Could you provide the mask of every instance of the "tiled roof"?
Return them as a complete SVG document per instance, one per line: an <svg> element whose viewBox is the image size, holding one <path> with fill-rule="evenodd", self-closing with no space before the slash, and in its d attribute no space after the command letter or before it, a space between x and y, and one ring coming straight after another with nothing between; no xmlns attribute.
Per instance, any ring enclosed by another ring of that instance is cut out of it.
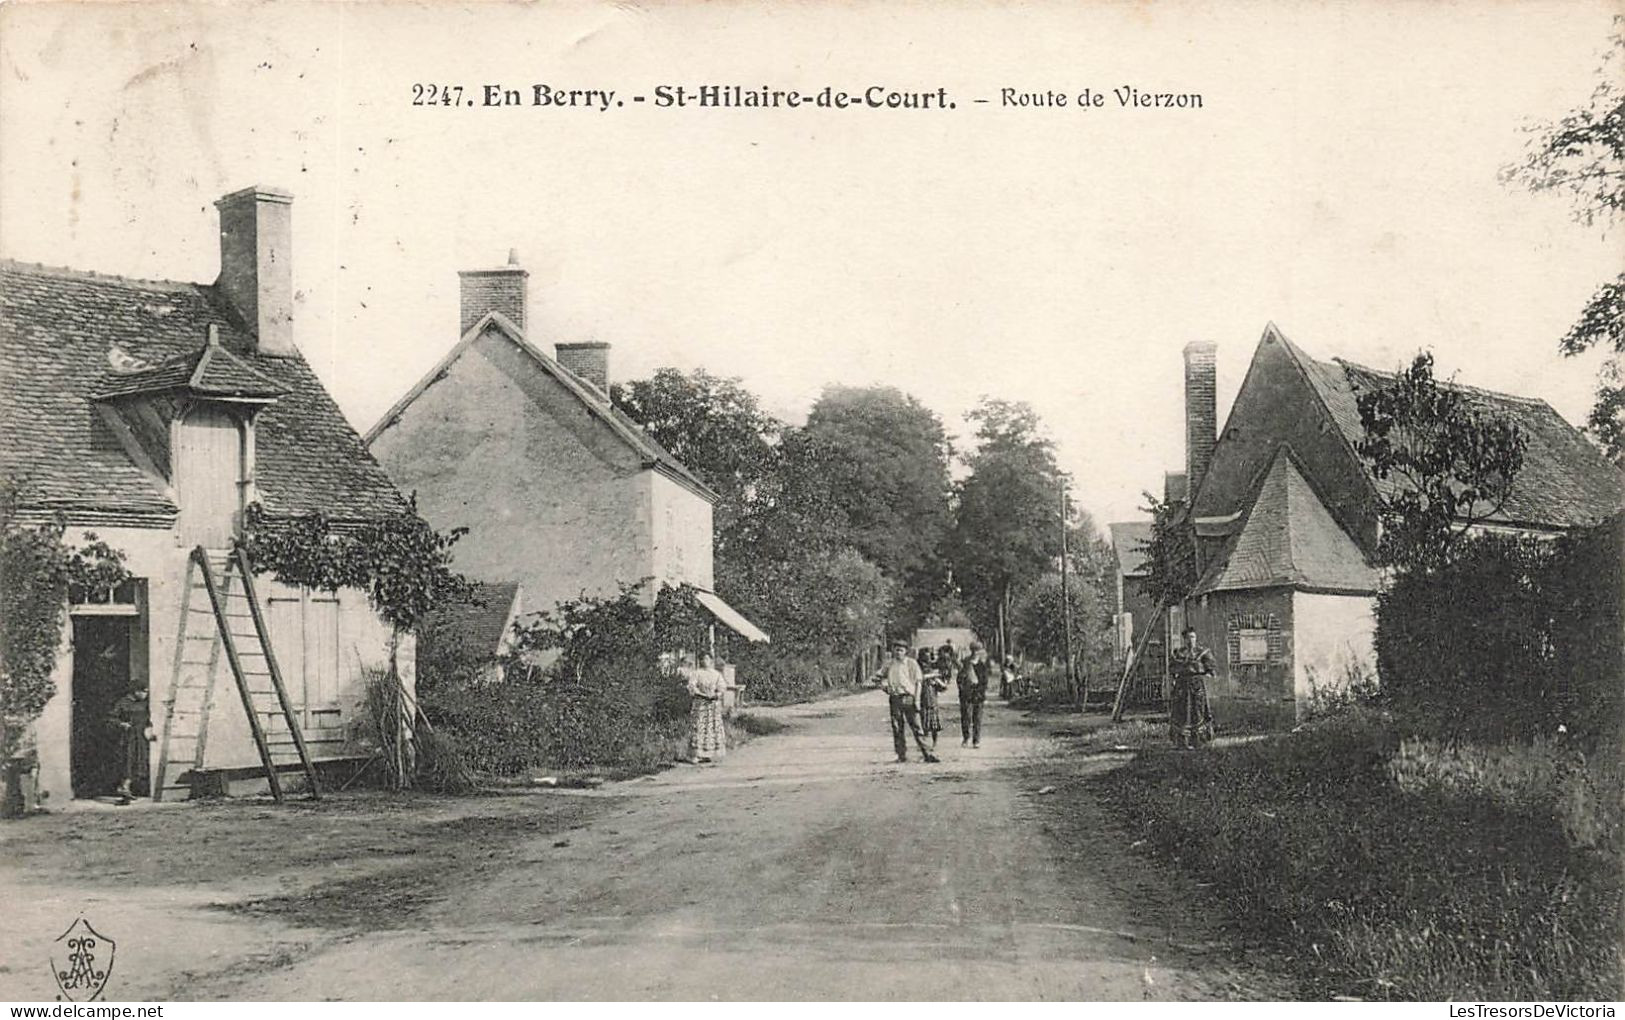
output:
<svg viewBox="0 0 1625 1020"><path fill-rule="evenodd" d="M1146 550L1142 547L1152 539L1152 521L1112 522L1108 526L1114 551L1117 557L1120 575L1125 577L1146 575Z"/></svg>
<svg viewBox="0 0 1625 1020"><path fill-rule="evenodd" d="M1277 587L1292 587L1329 592L1374 593L1377 588L1377 571L1368 565L1354 541L1340 528L1295 463L1287 446L1277 451L1255 494L1239 532L1230 537L1193 592L1198 595L1225 590Z"/></svg>
<svg viewBox="0 0 1625 1020"><path fill-rule="evenodd" d="M176 509L154 481L134 464L92 406L92 395L109 380L109 349L172 372L201 350L213 325L218 331L223 356L208 361L202 383L209 386L263 388L267 382L285 391L256 418L256 483L266 509L274 515L321 511L338 520L373 517L400 509L403 501L301 356L273 358L255 353L254 340L211 285L114 277L0 260L0 430L8 439L0 449L0 476L20 481L28 506L163 515Z"/></svg>
<svg viewBox="0 0 1625 1020"><path fill-rule="evenodd" d="M1465 386L1454 386L1469 397L1475 406L1512 419L1527 440L1524 462L1500 519L1511 523L1541 526L1572 527L1596 523L1625 505L1625 476L1545 401ZM1338 359L1323 363L1310 357L1271 327L1303 369L1311 384L1351 447L1364 437L1357 402L1359 394L1384 385L1395 376ZM1400 482L1392 479L1374 482L1381 492Z"/></svg>
<svg viewBox="0 0 1625 1020"><path fill-rule="evenodd" d="M482 654L498 654L501 650L520 586L516 581L476 583L469 601L443 604L432 613L434 618L428 632L446 632L464 648Z"/></svg>
<svg viewBox="0 0 1625 1020"><path fill-rule="evenodd" d="M446 356L434 367L366 433L365 442L369 444L398 420L404 411L432 384L443 377L451 365L488 329L494 328L528 357L546 374L555 379L574 395L594 417L637 454L646 466L659 469L677 478L714 503L718 495L653 439L594 385L581 379L531 343L514 323L501 313L488 313L472 326Z"/></svg>

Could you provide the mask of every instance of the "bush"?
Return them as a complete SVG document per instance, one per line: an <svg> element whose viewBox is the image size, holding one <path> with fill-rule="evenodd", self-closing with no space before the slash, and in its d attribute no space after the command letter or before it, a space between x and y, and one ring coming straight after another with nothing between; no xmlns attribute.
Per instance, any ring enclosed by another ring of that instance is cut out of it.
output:
<svg viewBox="0 0 1625 1020"><path fill-rule="evenodd" d="M574 600L524 626L502 682L483 682L469 652L460 659L453 645L440 645L433 656L420 660L419 697L425 715L474 772L508 777L539 769L647 769L671 760L674 745L686 731L690 705L685 683L666 667L673 649L698 647L704 631L688 591L667 588L648 607L629 588L615 598ZM529 665L536 653L547 652L553 659L545 668Z"/></svg>
<svg viewBox="0 0 1625 1020"><path fill-rule="evenodd" d="M1607 526L1554 543L1489 536L1467 542L1452 563L1434 570L1407 572L1378 597L1376 645L1384 698L1394 707L1433 723L1441 737L1524 740L1565 727L1572 737L1587 744L1617 739L1622 710L1621 571L1598 566L1619 563L1625 550L1618 517Z"/></svg>
<svg viewBox="0 0 1625 1020"><path fill-rule="evenodd" d="M1076 703L1075 698L1068 690L1065 666L1037 665L1020 675L1010 701L1012 707L1030 709L1073 707ZM990 671L989 689L995 694L999 688L996 668Z"/></svg>
<svg viewBox="0 0 1625 1020"><path fill-rule="evenodd" d="M850 658L836 654L805 652L769 645L753 645L738 652L736 664L738 682L745 686L745 693L750 701L765 704L786 704L811 700L834 690L851 686L853 679L853 664Z"/></svg>

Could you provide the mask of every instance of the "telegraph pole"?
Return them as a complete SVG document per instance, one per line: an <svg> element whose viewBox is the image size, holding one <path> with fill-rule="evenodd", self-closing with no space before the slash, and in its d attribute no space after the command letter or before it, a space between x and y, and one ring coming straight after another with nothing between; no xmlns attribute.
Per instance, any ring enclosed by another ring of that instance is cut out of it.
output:
<svg viewBox="0 0 1625 1020"><path fill-rule="evenodd" d="M1066 479L1064 474L1061 479L1060 525L1061 555L1061 585L1064 645L1066 660L1066 680L1069 697L1076 701L1078 688L1073 650L1071 611L1069 592L1067 524L1067 496Z"/></svg>

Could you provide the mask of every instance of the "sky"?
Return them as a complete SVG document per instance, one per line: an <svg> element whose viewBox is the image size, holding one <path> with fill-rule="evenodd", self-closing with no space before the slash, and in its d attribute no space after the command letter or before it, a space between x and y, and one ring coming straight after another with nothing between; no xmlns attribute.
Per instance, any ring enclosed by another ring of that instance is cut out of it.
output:
<svg viewBox="0 0 1625 1020"><path fill-rule="evenodd" d="M1130 518L1183 458L1181 349L1193 339L1217 342L1221 418L1268 321L1313 355L1394 368L1424 347L1459 381L1544 398L1577 423L1589 407L1597 361L1559 357L1556 345L1590 294L1621 265L1619 237L1575 223L1564 200L1502 185L1496 172L1524 152L1528 126L1582 104L1594 86L1613 11L1610 2L1167 2L886 4L853 2L775 4L258 3L238 5L19 3L0 6L0 257L148 278L212 281L219 267L215 198L254 183L293 192L296 341L356 428L366 429L457 341L457 270L501 265L513 248L530 274L531 339L610 341L612 379L644 378L662 365L738 377L777 415L799 422L826 384L893 384L917 396L963 436L963 415L984 395L1029 401L1047 422L1079 503L1099 523ZM708 83L792 89L947 91L955 110L656 108L656 87ZM624 108L478 106L484 87L615 90ZM1200 93L1201 110L1120 108L1112 90L1130 86L1149 93ZM413 106L414 85L460 85L476 106ZM1005 107L1005 89L1066 94L1067 108ZM1084 89L1107 96L1105 107L1078 108Z"/></svg>

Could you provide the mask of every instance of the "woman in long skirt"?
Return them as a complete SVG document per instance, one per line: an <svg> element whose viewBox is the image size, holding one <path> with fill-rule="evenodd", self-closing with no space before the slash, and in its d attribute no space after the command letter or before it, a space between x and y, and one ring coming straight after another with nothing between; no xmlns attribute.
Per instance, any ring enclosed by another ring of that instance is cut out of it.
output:
<svg viewBox="0 0 1625 1020"><path fill-rule="evenodd" d="M691 701L690 759L696 762L715 762L726 755L726 737L723 719L723 699L727 683L722 672L715 668L712 656L708 654L702 658L701 666L684 669Z"/></svg>
<svg viewBox="0 0 1625 1020"><path fill-rule="evenodd" d="M939 693L945 687L937 685L942 681L942 673L930 648L921 648L918 653L918 660L923 677L918 702L921 730L930 736L931 746L935 750L942 727L939 706Z"/></svg>
<svg viewBox="0 0 1625 1020"><path fill-rule="evenodd" d="M1214 734L1214 726L1205 683L1215 673L1215 661L1211 651L1197 645L1197 634L1194 627L1186 627L1182 634L1184 645L1173 652L1170 658L1171 687L1169 703L1170 738L1176 748L1192 749L1211 740Z"/></svg>

